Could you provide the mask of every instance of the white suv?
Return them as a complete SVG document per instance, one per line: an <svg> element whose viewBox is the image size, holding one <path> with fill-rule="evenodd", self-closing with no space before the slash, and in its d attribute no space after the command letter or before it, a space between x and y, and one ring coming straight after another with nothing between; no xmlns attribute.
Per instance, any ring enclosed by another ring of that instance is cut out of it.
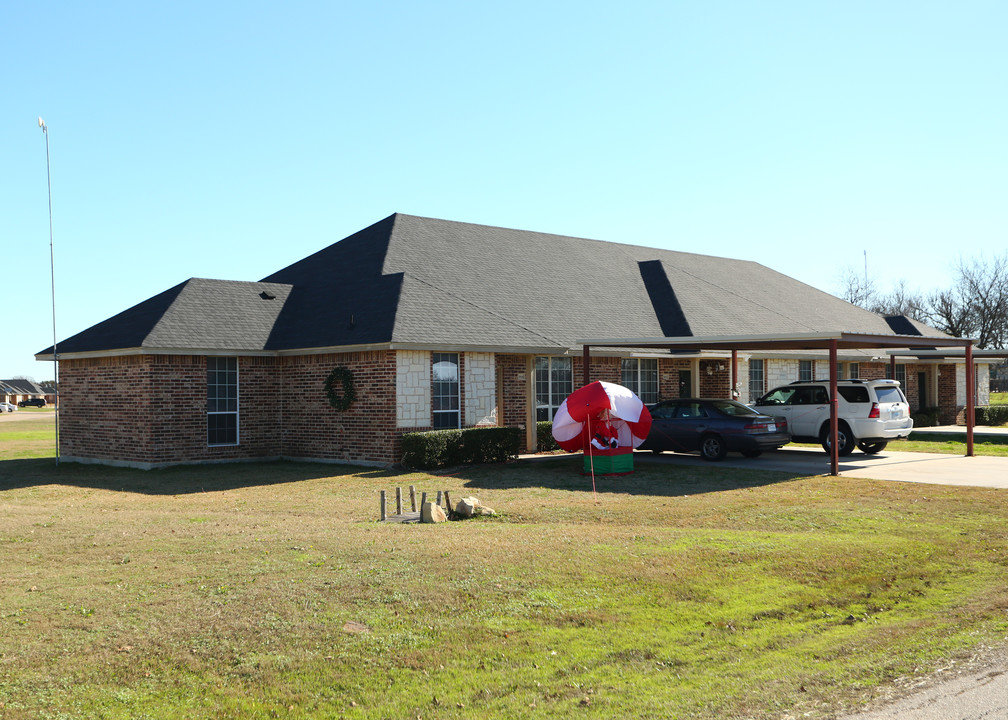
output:
<svg viewBox="0 0 1008 720"><path fill-rule="evenodd" d="M869 454L877 453L884 449L890 440L908 437L913 427L913 420L910 416L908 404L898 382L890 379L874 380L841 380L837 382L838 396L838 455L849 455L855 446ZM820 442L825 450L829 452L829 423L830 419L829 380L795 382L772 390L751 405L761 413L786 416L793 441L802 442Z"/></svg>

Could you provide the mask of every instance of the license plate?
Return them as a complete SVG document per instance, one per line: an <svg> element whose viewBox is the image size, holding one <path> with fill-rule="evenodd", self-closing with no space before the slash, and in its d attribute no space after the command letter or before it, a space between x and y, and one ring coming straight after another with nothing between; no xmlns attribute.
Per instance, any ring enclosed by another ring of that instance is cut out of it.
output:
<svg viewBox="0 0 1008 720"><path fill-rule="evenodd" d="M775 423L769 423L768 426L768 432L776 432L777 428Z"/></svg>
<svg viewBox="0 0 1008 720"><path fill-rule="evenodd" d="M892 411L891 412L891 418L894 419L901 419L903 414L901 409L897 409Z"/></svg>

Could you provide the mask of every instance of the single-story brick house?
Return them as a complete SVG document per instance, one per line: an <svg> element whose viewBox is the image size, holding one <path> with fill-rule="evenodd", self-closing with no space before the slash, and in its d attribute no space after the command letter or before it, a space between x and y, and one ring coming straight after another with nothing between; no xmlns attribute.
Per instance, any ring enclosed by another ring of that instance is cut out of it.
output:
<svg viewBox="0 0 1008 720"><path fill-rule="evenodd" d="M535 445L535 420L547 420L581 379L581 338L703 336L834 331L941 336L938 331L902 318L882 318L755 262L395 214L255 283L192 278L59 343L61 422L60 444L62 459L150 467L182 463L278 457L386 465L399 460L401 435L411 431L496 424L525 427L528 447ZM647 402L683 395L729 396L731 377L725 353L675 354L669 351L593 350L591 377L627 384ZM901 358L896 370L914 407L936 405L952 421L965 403L964 366L953 361ZM740 353L740 395L744 402L778 383L828 375L825 353ZM839 357L844 377L882 377L889 373L889 358L868 352L844 351ZM357 397L343 412L331 404L324 385L336 368L348 369ZM979 365L980 402L987 393L986 365ZM36 356L52 361L52 347Z"/></svg>

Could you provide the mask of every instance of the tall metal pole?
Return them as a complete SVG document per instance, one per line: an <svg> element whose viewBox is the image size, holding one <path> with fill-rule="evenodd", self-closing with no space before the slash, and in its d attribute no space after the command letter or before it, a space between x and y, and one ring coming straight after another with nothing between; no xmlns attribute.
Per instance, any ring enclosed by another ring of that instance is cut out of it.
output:
<svg viewBox="0 0 1008 720"><path fill-rule="evenodd" d="M55 440L56 464L58 467L60 458L59 437L59 371L57 350L55 288L53 237L53 223L49 139L47 125L40 116L37 121L45 136L47 165L47 178L49 213L50 247L53 338L54 388L55 422Z"/></svg>

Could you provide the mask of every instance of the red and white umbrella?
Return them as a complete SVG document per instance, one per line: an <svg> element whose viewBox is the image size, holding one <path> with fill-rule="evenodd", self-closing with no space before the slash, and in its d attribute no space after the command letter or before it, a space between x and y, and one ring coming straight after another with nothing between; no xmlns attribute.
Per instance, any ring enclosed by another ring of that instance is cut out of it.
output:
<svg viewBox="0 0 1008 720"><path fill-rule="evenodd" d="M626 387L603 381L595 381L576 390L562 403L553 420L552 433L560 447L571 452L583 449L587 445L602 412L608 410L611 426L616 432L620 446L637 448L646 438L652 423L650 412L636 394Z"/></svg>

